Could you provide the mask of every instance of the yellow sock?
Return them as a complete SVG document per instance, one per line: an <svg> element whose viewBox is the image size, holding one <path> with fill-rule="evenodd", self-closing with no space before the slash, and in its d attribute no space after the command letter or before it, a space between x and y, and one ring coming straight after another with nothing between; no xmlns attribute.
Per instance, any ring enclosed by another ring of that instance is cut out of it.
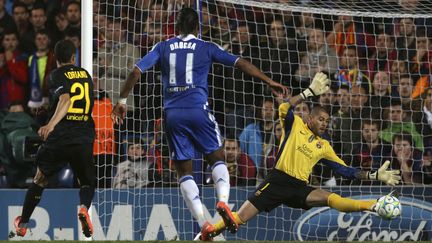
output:
<svg viewBox="0 0 432 243"><path fill-rule="evenodd" d="M342 212L352 212L365 211L370 210L370 209L376 202L376 200L364 201L351 199L349 198L344 198L338 195L339 194L332 193L328 198L328 206Z"/></svg>
<svg viewBox="0 0 432 243"><path fill-rule="evenodd" d="M214 224L215 230L217 233L218 234L219 234L224 231L226 227L224 222L221 218L217 223ZM240 218L237 213L238 212L233 212L233 215L237 224L240 225L246 224L240 219Z"/></svg>

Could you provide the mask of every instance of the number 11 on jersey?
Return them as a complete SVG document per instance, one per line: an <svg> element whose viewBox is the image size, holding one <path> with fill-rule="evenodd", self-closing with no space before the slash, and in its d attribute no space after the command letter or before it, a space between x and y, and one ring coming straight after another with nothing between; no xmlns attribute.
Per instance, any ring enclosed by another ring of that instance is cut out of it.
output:
<svg viewBox="0 0 432 243"><path fill-rule="evenodd" d="M169 83L171 86L184 85L192 85L193 83L193 65L194 53L187 53L186 56L185 67L183 67L177 66L177 54L175 53L170 53L169 60ZM185 74L185 76L184 74L185 80L177 80L176 74L177 70L177 68L184 68L183 70L179 70L181 73L184 69ZM183 54L178 56L183 57Z"/></svg>

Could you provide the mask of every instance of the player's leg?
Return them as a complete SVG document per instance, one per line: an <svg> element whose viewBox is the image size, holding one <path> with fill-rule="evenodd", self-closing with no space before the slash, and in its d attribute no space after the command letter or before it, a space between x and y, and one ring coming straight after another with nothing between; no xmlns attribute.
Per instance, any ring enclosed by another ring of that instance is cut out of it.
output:
<svg viewBox="0 0 432 243"><path fill-rule="evenodd" d="M192 160L196 153L195 147L190 137L193 132L190 127L194 119L196 119L193 114L193 109L191 109L186 112L184 110L170 109L165 111L165 117L164 122L170 153L170 157L174 162L178 177L180 189L183 197L189 210L200 226L201 228L206 221L204 215L203 207L199 195L199 189L195 182L193 177Z"/></svg>
<svg viewBox="0 0 432 243"><path fill-rule="evenodd" d="M174 164L176 169L179 180L179 186L183 197L189 210L194 218L196 219L200 227L203 227L206 221L202 204L199 194L199 189L192 175L193 171L192 168L192 160L174 160Z"/></svg>
<svg viewBox="0 0 432 243"><path fill-rule="evenodd" d="M37 171L32 183L26 193L21 215L16 218L14 222L14 225L16 229L16 234L19 236L24 236L26 233L28 223L33 212L35 208L39 203L44 189L48 183L48 176L55 174L60 170L63 165L60 161L58 161L55 149L49 149L43 144L38 151L36 158Z"/></svg>
<svg viewBox="0 0 432 243"><path fill-rule="evenodd" d="M205 156L211 166L212 174L212 178L215 184L218 200L221 202L228 203L230 188L230 179L228 170L225 161L223 148L221 147L215 151Z"/></svg>
<svg viewBox="0 0 432 243"><path fill-rule="evenodd" d="M95 172L95 165L94 165L92 152L93 152L93 144L78 144L76 145L70 145L67 150L68 151L67 156L74 159L70 163L70 164L74 173L77 177L79 182L80 189L79 194L80 201L80 205L78 213L78 219L80 220L83 232L86 237L91 237L93 233L93 227L88 213L88 209L89 209L94 196L96 179Z"/></svg>
<svg viewBox="0 0 432 243"><path fill-rule="evenodd" d="M338 194L319 189L316 189L309 193L306 199L306 205L310 207L319 207L328 206L342 212L351 212L366 211L370 211L377 200L368 200L366 201L362 200L358 200L342 197Z"/></svg>
<svg viewBox="0 0 432 243"><path fill-rule="evenodd" d="M25 236L27 228L28 223L33 212L35 208L39 203L41 199L42 193L45 187L48 183L48 181L38 167L33 183L30 186L26 193L21 216L16 217L14 223L15 227L17 236Z"/></svg>

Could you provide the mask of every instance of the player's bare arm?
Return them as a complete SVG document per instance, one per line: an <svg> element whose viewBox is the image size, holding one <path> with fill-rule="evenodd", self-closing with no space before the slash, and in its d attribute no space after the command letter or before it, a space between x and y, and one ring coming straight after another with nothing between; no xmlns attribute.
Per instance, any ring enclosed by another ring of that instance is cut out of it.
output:
<svg viewBox="0 0 432 243"><path fill-rule="evenodd" d="M48 123L48 124L40 128L38 132L39 136L45 141L48 137L50 133L54 130L55 127L64 117L66 115L70 105L70 95L68 93L60 95L58 104L56 108L55 112L53 116Z"/></svg>
<svg viewBox="0 0 432 243"><path fill-rule="evenodd" d="M139 79L141 74L141 72L138 68L134 67L134 68L127 78L125 84L124 84L120 93L120 99L113 109L111 116L111 118L114 122L116 124L122 124L127 110L126 102L126 98L135 85Z"/></svg>
<svg viewBox="0 0 432 243"><path fill-rule="evenodd" d="M285 95L289 93L288 88L281 84L276 82L271 79L261 71L254 65L242 58L239 58L235 65L237 67L245 73L251 76L259 79L265 82L266 83L272 88L273 92L280 92Z"/></svg>

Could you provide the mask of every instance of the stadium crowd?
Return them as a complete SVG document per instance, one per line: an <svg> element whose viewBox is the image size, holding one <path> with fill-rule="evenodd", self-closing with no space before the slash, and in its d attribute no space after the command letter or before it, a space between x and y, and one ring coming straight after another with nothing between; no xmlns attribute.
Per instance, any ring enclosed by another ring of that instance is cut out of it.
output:
<svg viewBox="0 0 432 243"><path fill-rule="evenodd" d="M320 71L327 73L332 81L330 91L316 99L295 107L295 114L306 120L312 106L319 104L332 113L332 121L324 137L332 143L338 155L349 165L366 170L379 168L385 160L391 160L391 167L402 171L403 185L432 184L432 22L432 18L355 17L347 15L328 15L240 6L215 0L201 2L201 38L219 44L221 48L250 61L274 80L288 86L293 96L308 87L315 74ZM120 89L137 60L150 51L153 45L176 35L174 24L178 10L185 6L192 6L195 1L175 0L148 0L112 1L93 0L94 16L93 45L95 100L93 113L97 136L94 146L94 153L99 187L124 188L158 186L176 186L177 180L171 163L163 129L162 92L159 66L147 72L128 99L128 114L126 123L121 126L114 125L110 118L112 107L117 101ZM80 62L81 20L80 2L72 0L0 0L0 32L1 40L0 63L0 187L26 187L36 171L32 163L38 143L36 130L47 121L48 94L47 77L56 66L52 49L57 40L69 39L76 45L78 66ZM288 97L275 96L263 85L233 68L215 64L209 78L210 104L225 140L224 145L232 186L256 186L274 166L282 132L277 116L277 108ZM332 186L344 184L373 184L378 182L346 182L319 163L315 168L309 183L315 185ZM387 4L397 12L415 13L425 4L420 0L364 1L373 4ZM58 178L52 178L51 187L73 187L77 185L69 168L64 168ZM271 2L301 4L291 0L276 0ZM204 176L203 183L210 183L211 176ZM318 1L329 4L333 1Z"/></svg>

